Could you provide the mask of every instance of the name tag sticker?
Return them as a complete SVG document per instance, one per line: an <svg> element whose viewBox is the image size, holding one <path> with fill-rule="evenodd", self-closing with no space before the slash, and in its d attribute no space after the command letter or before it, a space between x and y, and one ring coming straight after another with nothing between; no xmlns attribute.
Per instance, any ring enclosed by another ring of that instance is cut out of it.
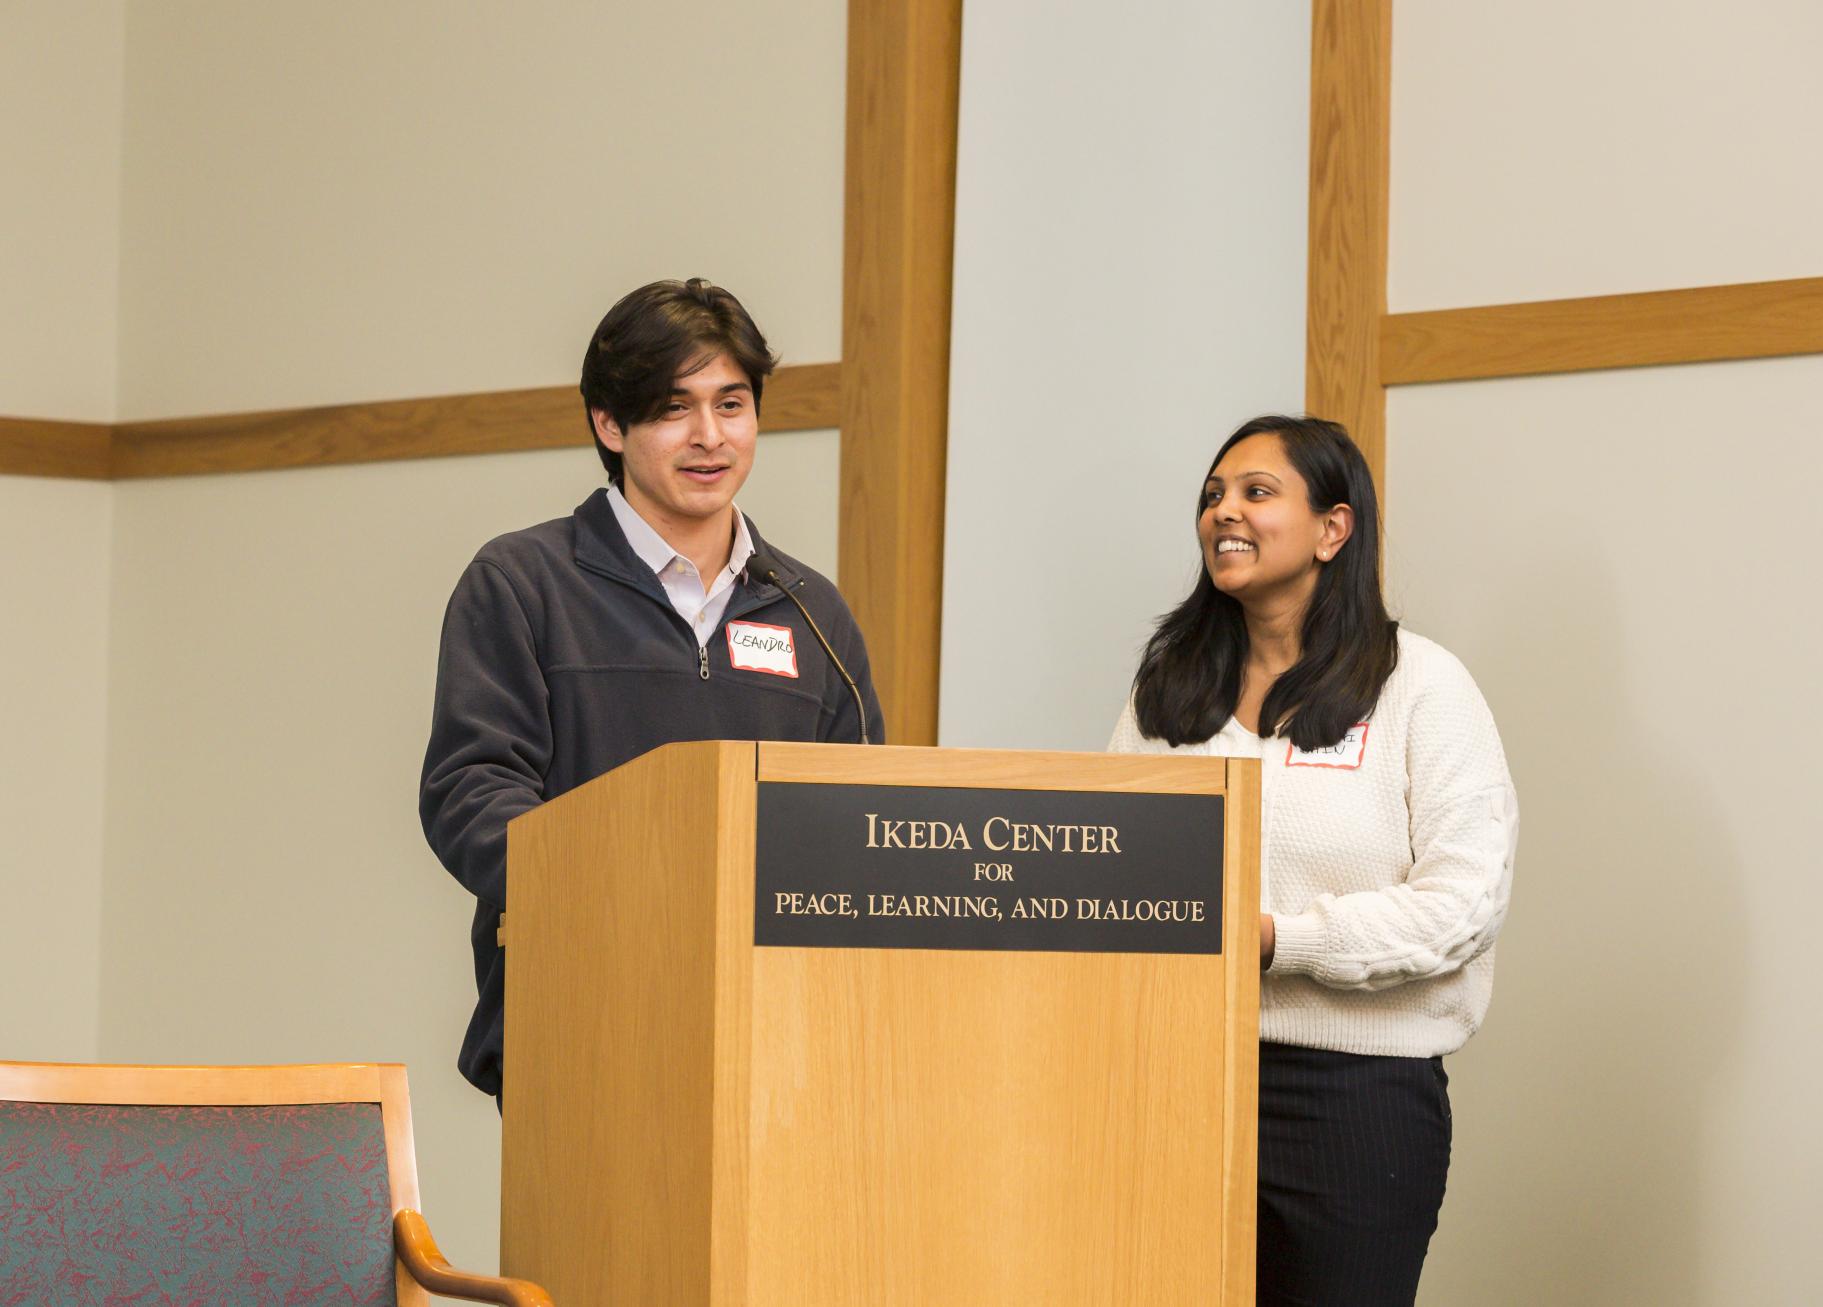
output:
<svg viewBox="0 0 1823 1307"><path fill-rule="evenodd" d="M1335 744L1310 750L1299 749L1294 745L1289 746L1285 765L1352 770L1360 768L1363 760L1369 724L1364 722L1351 726L1341 740Z"/></svg>
<svg viewBox="0 0 1823 1307"><path fill-rule="evenodd" d="M789 627L752 622L734 621L727 624L726 631L731 665L736 669L752 671L798 679L793 634Z"/></svg>

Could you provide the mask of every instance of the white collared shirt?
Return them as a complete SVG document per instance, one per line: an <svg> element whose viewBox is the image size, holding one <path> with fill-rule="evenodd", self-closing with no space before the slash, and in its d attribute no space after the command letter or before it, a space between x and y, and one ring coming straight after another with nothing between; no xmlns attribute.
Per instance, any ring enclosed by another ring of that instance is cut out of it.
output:
<svg viewBox="0 0 1823 1307"><path fill-rule="evenodd" d="M607 491L608 501L633 551L657 576L673 609L691 626L700 648L704 648L718 627L732 597L734 584L754 550L744 515L735 507L735 532L728 564L706 588L694 564L675 550L629 503L619 489L611 485Z"/></svg>

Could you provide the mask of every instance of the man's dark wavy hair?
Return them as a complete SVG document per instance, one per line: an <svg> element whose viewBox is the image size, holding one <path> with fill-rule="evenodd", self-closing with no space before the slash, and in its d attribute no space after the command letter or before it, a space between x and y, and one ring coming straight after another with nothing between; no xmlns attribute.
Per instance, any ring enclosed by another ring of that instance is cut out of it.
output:
<svg viewBox="0 0 1823 1307"><path fill-rule="evenodd" d="M1291 463L1308 484L1310 507L1319 514L1343 503L1353 508L1354 531L1333 559L1322 567L1303 625L1300 660L1278 678L1264 700L1260 722L1262 736L1285 735L1301 750L1334 745L1371 711L1398 660L1397 625L1387 613L1380 587L1378 502L1366 460L1341 425L1319 419L1264 415L1240 426L1218 450L1210 471L1237 442L1257 434L1277 434ZM1136 715L1142 733L1175 746L1207 740L1224 727L1236 708L1249 644L1240 603L1216 589L1204 567L1189 597L1160 620L1145 648L1132 688ZM1202 516L1205 491L1199 486L1196 515Z"/></svg>
<svg viewBox="0 0 1823 1307"><path fill-rule="evenodd" d="M605 410L623 431L659 417L677 380L707 365L717 355L725 352L750 382L757 416L766 379L777 364L753 319L734 295L702 278L656 281L629 293L613 306L593 333L582 366L580 388L592 440L614 486L623 484L622 457L602 444L594 427L593 410Z"/></svg>

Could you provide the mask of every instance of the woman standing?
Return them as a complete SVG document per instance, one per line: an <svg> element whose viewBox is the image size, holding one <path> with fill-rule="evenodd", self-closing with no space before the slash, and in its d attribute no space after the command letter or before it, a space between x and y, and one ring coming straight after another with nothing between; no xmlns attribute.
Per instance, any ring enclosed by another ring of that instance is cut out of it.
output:
<svg viewBox="0 0 1823 1307"><path fill-rule="evenodd" d="M1443 1059L1479 1027L1491 995L1494 938L1506 913L1517 829L1516 799L1492 716L1469 674L1452 655L1388 618L1379 583L1377 499L1364 458L1340 426L1319 420L1265 417L1244 424L1221 448L1199 494L1197 524L1204 568L1189 598L1162 619L1147 646L1110 750L1260 757L1262 764L1262 864L1258 1298L1259 1307L1378 1307L1412 1303L1443 1195L1452 1133Z"/></svg>

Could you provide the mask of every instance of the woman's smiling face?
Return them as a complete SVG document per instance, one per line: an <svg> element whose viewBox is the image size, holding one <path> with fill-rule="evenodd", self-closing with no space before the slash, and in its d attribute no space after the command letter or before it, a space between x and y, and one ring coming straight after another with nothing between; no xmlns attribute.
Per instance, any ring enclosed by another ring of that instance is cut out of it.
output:
<svg viewBox="0 0 1823 1307"><path fill-rule="evenodd" d="M1198 529L1205 567L1216 589L1246 603L1279 597L1307 599L1314 590L1319 569L1346 539L1352 515L1344 506L1319 512L1311 507L1308 484L1290 460L1278 435L1265 433L1245 437L1227 449L1206 480Z"/></svg>

